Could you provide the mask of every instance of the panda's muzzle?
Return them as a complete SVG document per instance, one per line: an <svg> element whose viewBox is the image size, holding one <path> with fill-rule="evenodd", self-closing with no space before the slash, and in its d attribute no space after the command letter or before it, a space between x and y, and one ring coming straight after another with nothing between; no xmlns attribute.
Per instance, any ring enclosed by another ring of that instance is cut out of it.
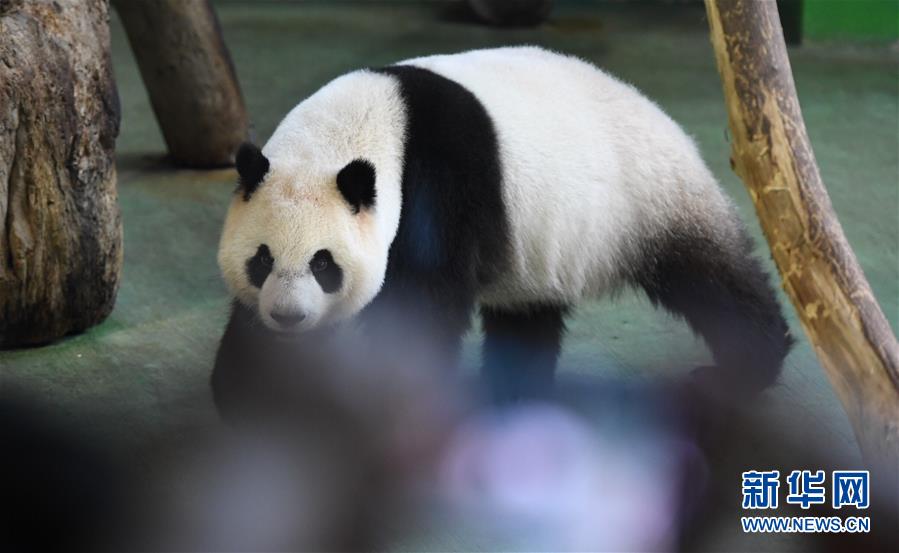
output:
<svg viewBox="0 0 899 553"><path fill-rule="evenodd" d="M301 312L287 312L283 313L271 312L270 317L283 327L287 328L292 327L301 322L306 318L306 314Z"/></svg>

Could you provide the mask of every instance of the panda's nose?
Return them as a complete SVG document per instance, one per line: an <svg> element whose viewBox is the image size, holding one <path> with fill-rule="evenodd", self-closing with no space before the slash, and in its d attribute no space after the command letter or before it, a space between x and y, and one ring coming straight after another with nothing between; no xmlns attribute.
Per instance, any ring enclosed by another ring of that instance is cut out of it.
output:
<svg viewBox="0 0 899 553"><path fill-rule="evenodd" d="M282 326L287 327L291 327L304 320L306 317L305 313L300 312L282 313L272 312L271 317Z"/></svg>

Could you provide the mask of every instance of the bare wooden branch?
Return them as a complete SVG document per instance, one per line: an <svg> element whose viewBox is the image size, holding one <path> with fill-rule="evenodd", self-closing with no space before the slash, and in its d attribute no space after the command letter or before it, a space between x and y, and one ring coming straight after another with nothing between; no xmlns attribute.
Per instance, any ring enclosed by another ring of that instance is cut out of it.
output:
<svg viewBox="0 0 899 553"><path fill-rule="evenodd" d="M899 345L871 290L836 217L818 169L802 117L775 3L750 0L705 0L717 62L723 84L732 136L732 166L747 185L785 288L814 349L850 419L867 463L880 467L895 487L899 450ZM880 481L881 489L890 489L887 482Z"/></svg>
<svg viewBox="0 0 899 553"><path fill-rule="evenodd" d="M238 146L248 136L248 117L235 72L215 14L208 0L120 0L113 2L124 26L170 154L176 164L192 167L211 167L231 165Z"/></svg>
<svg viewBox="0 0 899 553"><path fill-rule="evenodd" d="M41 343L101 322L113 308L122 262L122 225L117 203L114 146L119 127L119 106L109 55L108 6L106 0L0 0L0 347Z"/></svg>

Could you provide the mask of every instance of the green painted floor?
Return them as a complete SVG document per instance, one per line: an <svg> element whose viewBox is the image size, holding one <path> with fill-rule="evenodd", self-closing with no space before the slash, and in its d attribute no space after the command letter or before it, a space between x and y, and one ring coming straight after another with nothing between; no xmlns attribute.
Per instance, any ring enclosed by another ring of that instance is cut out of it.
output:
<svg viewBox="0 0 899 553"><path fill-rule="evenodd" d="M123 107L122 130L118 142L119 197L125 228L125 266L115 311L100 327L43 348L0 352L0 383L28 386L45 400L72 412L89 413L85 420L99 431L135 444L169 433L176 422L209 423L214 420L207 384L212 357L226 317L228 301L215 264L218 233L235 180L233 170L187 171L170 168L164 161L165 148L119 22L112 17L113 62ZM443 2L379 4L315 3L222 3L216 5L260 142L267 138L283 114L326 81L348 70L426 54L454 52L472 48L527 43L538 44L580 56L633 83L662 106L696 138L710 167L739 205L742 215L763 244L747 193L729 167L725 112L701 6L595 4L560 4L550 23L536 30L493 30L448 17ZM899 326L899 130L899 54L888 44L811 44L791 50L791 58L805 118L825 183L851 243L892 326ZM794 465L810 451L823 451L836 465L858 466L859 460L850 425L789 308L791 324L800 341L788 359L781 382L767 393L709 462L734 469L735 480L720 491L721 504L705 529L687 542L692 550L816 550L812 538L745 536L739 530L739 471L754 468L817 468ZM644 298L628 294L581 307L571 322L560 377L563 383L585 377L644 380L709 362L709 355L683 324L653 310ZM474 334L466 345L468 366L477 364Z"/></svg>

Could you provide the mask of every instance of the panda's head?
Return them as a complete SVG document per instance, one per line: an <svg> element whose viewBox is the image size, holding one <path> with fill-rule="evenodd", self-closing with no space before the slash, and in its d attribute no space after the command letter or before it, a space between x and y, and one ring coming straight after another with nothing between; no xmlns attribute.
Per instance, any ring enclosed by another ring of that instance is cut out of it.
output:
<svg viewBox="0 0 899 553"><path fill-rule="evenodd" d="M240 182L227 215L217 258L225 280L235 298L252 309L266 326L281 332L300 332L345 319L357 313L377 294L383 281L390 235L382 231L376 214L378 170L373 160L358 157L325 163L313 163L294 156L268 157L257 147L245 143L235 158Z"/></svg>

